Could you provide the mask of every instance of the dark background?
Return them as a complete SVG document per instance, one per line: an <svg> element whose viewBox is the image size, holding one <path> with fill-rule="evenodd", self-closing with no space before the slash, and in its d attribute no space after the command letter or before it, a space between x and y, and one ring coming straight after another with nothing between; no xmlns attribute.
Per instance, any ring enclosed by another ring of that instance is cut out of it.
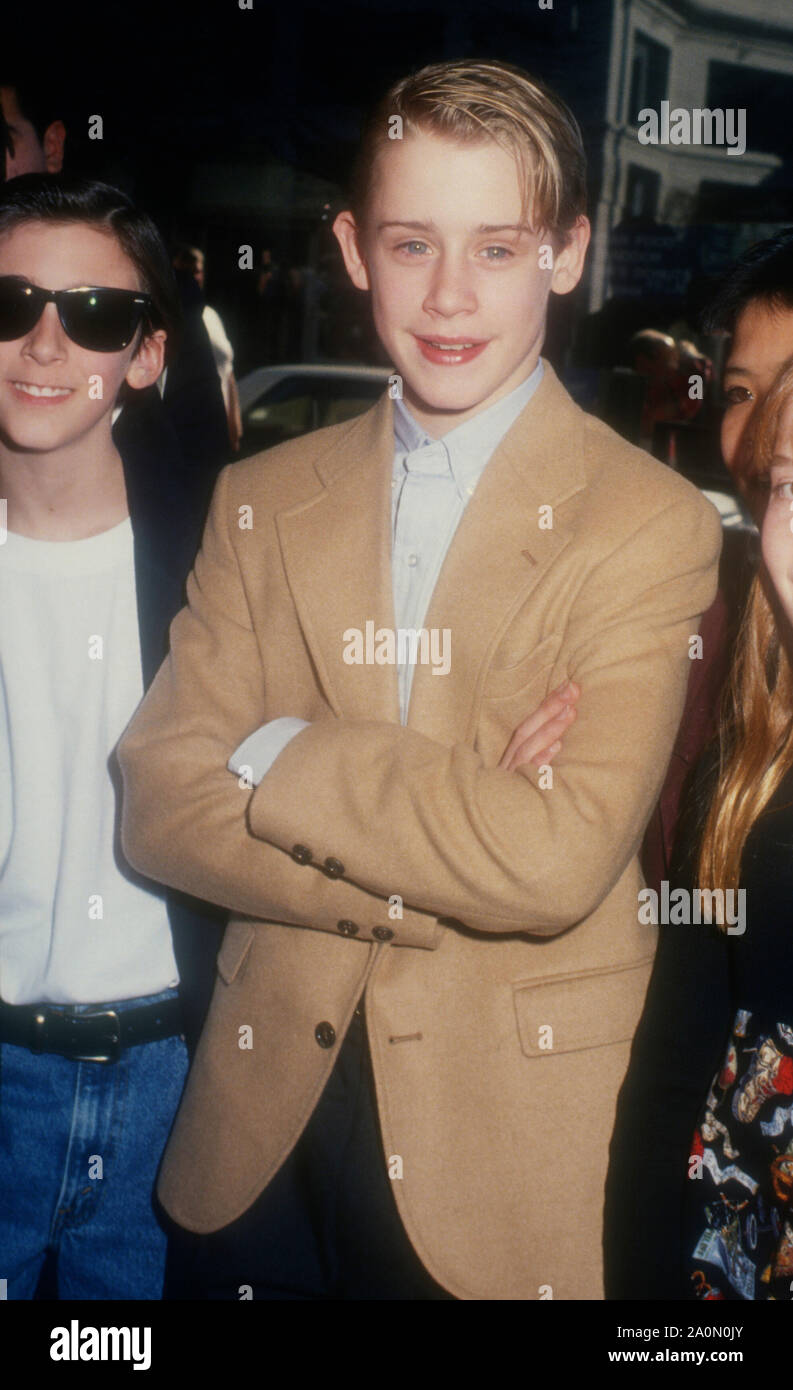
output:
<svg viewBox="0 0 793 1390"><path fill-rule="evenodd" d="M368 321L365 299L347 285L329 227L340 206L363 114L393 79L428 62L464 57L497 57L518 64L550 83L572 106L582 126L589 157L591 209L601 196L609 117L605 107L613 32L627 21L621 0L554 0L553 9L540 9L538 0L352 0L250 0L252 9L240 9L239 0L201 0L197 3L29 0L24 14L8 15L3 22L2 68L23 72L51 92L68 123L67 166L121 185L152 213L168 239L195 242L207 252L207 298L220 309L236 348L239 373L261 364L242 330L255 272L239 270L239 246L252 245L255 262L265 246L282 269L310 267L322 285L322 317L333 326L313 340L312 353L296 340L289 356L381 361ZM598 367L619 362L622 342L637 327L692 323L711 279L749 242L792 220L793 26L782 29L767 18L763 0L747 0L740 17L709 15L693 0L665 0L663 11L735 36L736 45L775 40L790 46L790 72L770 75L760 67L712 61L705 96L712 105L747 106L750 146L776 154L783 164L761 187L740 190L707 179L667 230L668 209L655 205L655 174L638 169L630 173L609 250L608 295L619 300L615 318L598 337ZM655 38L648 7L644 55L615 53L624 73L625 107L665 98L674 53ZM593 256L585 280L571 300L557 304L550 330L550 355L561 365L594 365L574 344L578 325L595 304L590 291ZM89 117L102 115L103 140L88 140ZM635 237L651 231L650 252Z"/></svg>

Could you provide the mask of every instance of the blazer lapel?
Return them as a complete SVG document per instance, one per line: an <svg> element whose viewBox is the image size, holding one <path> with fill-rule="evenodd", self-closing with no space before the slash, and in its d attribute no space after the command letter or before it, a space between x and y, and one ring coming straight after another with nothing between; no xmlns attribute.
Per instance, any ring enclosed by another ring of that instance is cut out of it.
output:
<svg viewBox="0 0 793 1390"><path fill-rule="evenodd" d="M424 622L425 628L450 629L450 672L442 678L434 676L431 664L416 664L407 723L443 742L472 741L480 692L495 651L508 626L532 590L570 540L570 534L555 512L558 506L585 486L581 411L572 403L549 364L544 363L544 377L534 396L493 454L465 511L442 568ZM540 528L540 520L549 518L540 508L552 507L552 526Z"/></svg>
<svg viewBox="0 0 793 1390"><path fill-rule="evenodd" d="M571 537L554 509L585 486L581 414L548 364L538 391L498 447L483 474L449 548L423 626L451 630L451 670L445 679L433 678L431 665L416 664L407 723L444 742L471 738L479 694L492 657L511 620ZM395 630L391 565L391 485L394 442L391 402L386 394L316 466L323 486L315 496L278 514L277 525L284 563L301 624L328 704L339 717L400 721L396 665L367 660L360 664L343 658L352 630L361 634L365 657L376 653L378 629ZM541 506L553 507L553 526L540 528ZM366 652L367 631L373 640Z"/></svg>
<svg viewBox="0 0 793 1390"><path fill-rule="evenodd" d="M338 716L400 722L396 666L372 661L378 630L395 628L391 566L391 486L394 445L391 401L386 394L316 466L324 487L316 496L279 514L276 519L282 554L300 622L327 700ZM351 661L353 633L360 633L362 662Z"/></svg>

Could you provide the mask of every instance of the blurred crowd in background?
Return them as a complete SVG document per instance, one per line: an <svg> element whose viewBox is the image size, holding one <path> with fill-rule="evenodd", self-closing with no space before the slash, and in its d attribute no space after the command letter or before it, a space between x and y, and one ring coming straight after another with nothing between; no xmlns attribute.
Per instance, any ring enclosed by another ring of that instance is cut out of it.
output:
<svg viewBox="0 0 793 1390"><path fill-rule="evenodd" d="M382 390L390 369L373 329L367 297L351 287L331 232L363 111L396 69L405 68L410 33L419 61L484 47L534 70L568 96L582 125L590 161L593 239L589 276L575 294L552 302L544 352L578 403L711 493L727 527L754 534L751 508L724 460L720 439L723 371L731 326L708 317L708 305L735 255L792 220L789 171L771 119L793 71L793 34L749 14L716 24L705 67L688 18L674 4L674 32L630 0L621 39L611 0L539 15L502 0L486 35L477 11L438 0L421 36L377 3L366 13L371 62L356 51L354 84L335 63L360 29L361 14L353 4L330 16L301 3L291 16L261 6L252 14L199 10L189 27L166 15L151 33L144 5L130 45L97 31L104 61L92 61L54 10L53 52L34 61L24 43L9 43L0 62L5 177L36 169L90 175L122 187L153 215L172 251L185 317L187 350L214 361L217 380L215 425L194 435L197 449L239 458L365 409ZM645 148L636 164L635 106L667 96L673 83L692 82L702 68L709 101L728 79L740 99L754 97L748 142L773 153L752 156L751 172L711 151L711 175L685 198L681 190L692 162ZM728 69L721 59L742 30L756 31L776 69L773 87L760 81L759 48ZM67 65L58 58L59 40L81 60ZM622 143L620 161L609 155L611 135ZM739 199L724 179L745 182ZM388 48L376 41L385 24L391 37ZM226 422L218 445L218 400ZM129 96L147 97L135 114Z"/></svg>

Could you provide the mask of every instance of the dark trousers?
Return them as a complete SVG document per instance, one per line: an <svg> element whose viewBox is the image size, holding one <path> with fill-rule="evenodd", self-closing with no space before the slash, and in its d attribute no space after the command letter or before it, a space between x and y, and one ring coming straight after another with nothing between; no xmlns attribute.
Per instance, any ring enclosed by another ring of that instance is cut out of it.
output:
<svg viewBox="0 0 793 1390"><path fill-rule="evenodd" d="M368 1044L361 1010L356 1012L325 1090L294 1150L253 1205L235 1222L207 1236L189 1233L171 1223L164 1298L240 1300L251 1289L254 1300L450 1300L454 1297L433 1280L416 1256L399 1219L380 1134Z"/></svg>

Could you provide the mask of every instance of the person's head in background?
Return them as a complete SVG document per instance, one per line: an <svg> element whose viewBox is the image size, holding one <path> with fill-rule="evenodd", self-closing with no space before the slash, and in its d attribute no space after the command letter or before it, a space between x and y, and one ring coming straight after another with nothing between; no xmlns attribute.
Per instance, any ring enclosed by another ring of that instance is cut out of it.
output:
<svg viewBox="0 0 793 1390"><path fill-rule="evenodd" d="M721 445L724 461L755 508L747 478L754 449L754 431L759 409L785 361L793 354L793 228L788 228L750 248L727 272L703 320L704 330L710 334L731 333L732 339L723 375L724 414L721 431Z"/></svg>
<svg viewBox="0 0 793 1390"><path fill-rule="evenodd" d="M635 333L630 342L630 351L631 365L635 371L655 381L666 379L669 374L677 370L678 364L678 348L674 338L668 334L656 329L648 328Z"/></svg>
<svg viewBox="0 0 793 1390"><path fill-rule="evenodd" d="M657 329L649 328L635 333L629 343L629 359L632 369L647 380L645 399L641 419L641 435L643 440L651 441L655 424L680 418L678 395L679 356L677 343L673 337Z"/></svg>
<svg viewBox="0 0 793 1390"><path fill-rule="evenodd" d="M5 183L6 156L13 153L13 151L10 134L3 113L2 102L0 102L0 184Z"/></svg>
<svg viewBox="0 0 793 1390"><path fill-rule="evenodd" d="M691 340L681 339L677 343L678 349L680 372L686 377L693 373L701 374L705 382L711 381L713 370L712 360Z"/></svg>
<svg viewBox="0 0 793 1390"><path fill-rule="evenodd" d="M5 176L7 180L26 173L59 173L63 167L66 130L58 100L43 73L39 83L32 84L24 81L0 63L0 103L9 139L5 151Z"/></svg>
<svg viewBox="0 0 793 1390"><path fill-rule="evenodd" d="M205 266L205 258L203 253L199 248L180 242L176 247L173 258L174 269L192 275L199 287L204 290Z"/></svg>

